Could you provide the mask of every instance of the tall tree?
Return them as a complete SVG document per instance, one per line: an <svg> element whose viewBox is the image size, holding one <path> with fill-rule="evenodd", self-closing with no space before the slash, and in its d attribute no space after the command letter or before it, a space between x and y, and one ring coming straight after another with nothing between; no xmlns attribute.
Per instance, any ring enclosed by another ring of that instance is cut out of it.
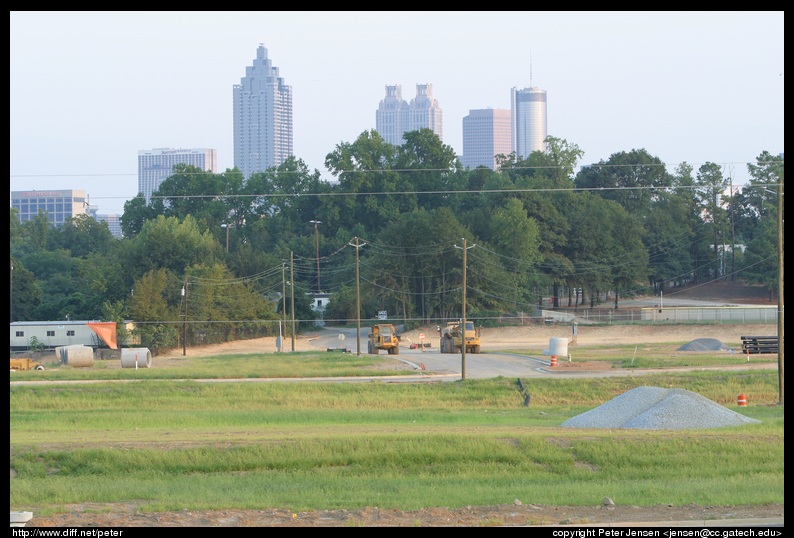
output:
<svg viewBox="0 0 794 538"><path fill-rule="evenodd" d="M701 211L705 222L709 224L711 232L711 245L712 257L709 264L712 277L717 278L724 273L724 250L722 246L728 236L729 230L728 226L729 222L727 210L723 201L729 182L723 175L722 168L715 163L707 162L697 170L696 185L700 188L696 190L696 195L700 203Z"/></svg>
<svg viewBox="0 0 794 538"><path fill-rule="evenodd" d="M653 157L644 149L635 149L628 152L615 153L607 160L583 168L575 178L576 188L591 190L603 198L617 202L630 213L642 216L646 215L658 189L669 187L672 181L662 161L657 157Z"/></svg>

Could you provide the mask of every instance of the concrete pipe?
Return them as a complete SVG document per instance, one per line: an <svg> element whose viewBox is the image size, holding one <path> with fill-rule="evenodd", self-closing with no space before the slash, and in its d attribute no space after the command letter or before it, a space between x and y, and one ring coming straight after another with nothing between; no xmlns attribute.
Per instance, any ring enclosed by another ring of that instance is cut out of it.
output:
<svg viewBox="0 0 794 538"><path fill-rule="evenodd" d="M121 364L122 368L150 368L151 366L152 356L151 351L147 348L122 348L121 353Z"/></svg>
<svg viewBox="0 0 794 538"><path fill-rule="evenodd" d="M72 345L61 348L61 362L62 364L78 368L83 367L92 367L94 363L94 352L92 347L80 345Z"/></svg>

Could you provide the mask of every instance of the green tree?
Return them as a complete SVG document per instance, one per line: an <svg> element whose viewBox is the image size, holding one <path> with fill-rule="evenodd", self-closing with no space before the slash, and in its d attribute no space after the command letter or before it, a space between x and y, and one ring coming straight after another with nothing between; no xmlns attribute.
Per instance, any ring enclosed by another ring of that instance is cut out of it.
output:
<svg viewBox="0 0 794 538"><path fill-rule="evenodd" d="M339 181L336 190L341 196L335 197L338 208L334 213L339 216L339 226L348 229L359 223L365 227L368 236L374 236L400 214L401 200L406 195L402 191L403 185L400 172L391 170L398 148L386 142L375 130L363 133L352 143L344 143L337 145L336 149L326 156L325 165Z"/></svg>
<svg viewBox="0 0 794 538"><path fill-rule="evenodd" d="M666 171L664 163L657 157L653 157L644 149L627 151L614 154L607 160L583 168L575 178L576 188L592 190L601 197L618 202L628 212L642 216L646 215L655 197L656 190L671 186L672 180Z"/></svg>
<svg viewBox="0 0 794 538"><path fill-rule="evenodd" d="M259 293L256 284L259 279L255 277L245 280L234 277L223 263L196 264L190 268L188 280L189 292L189 330L193 338L202 343L217 343L236 339L242 336L263 336L277 334L277 324L267 322L280 319L275 310L275 303L267 297Z"/></svg>
<svg viewBox="0 0 794 538"><path fill-rule="evenodd" d="M784 179L784 161L782 156L773 156L765 150L757 158L755 164L748 164L748 170L752 178L746 189L750 209L757 217L757 225L744 235L748 238L746 252L742 274L749 282L766 284L771 293L779 293L778 286L779 280L778 273L781 264L778 260L778 219L784 220L784 215L778 215L784 209L777 203Z"/></svg>
<svg viewBox="0 0 794 538"><path fill-rule="evenodd" d="M187 267L199 262L210 262L222 256L223 248L215 237L207 230L201 231L196 220L190 214L181 220L176 217L167 217L160 215L154 219L147 221L139 234L130 241L128 250L125 256L125 266L135 274L139 275L151 270L159 268L167 269L175 274L184 274Z"/></svg>
<svg viewBox="0 0 794 538"><path fill-rule="evenodd" d="M123 213L120 220L123 238L133 238L141 231L146 221L155 218L158 214L155 208L146 204L146 200L143 193L139 193L136 197L125 202Z"/></svg>
<svg viewBox="0 0 794 538"><path fill-rule="evenodd" d="M21 261L12 258L10 262L11 280L11 298L10 321L29 321L36 320L35 313L41 300L42 292L40 287L33 273L27 269Z"/></svg>
<svg viewBox="0 0 794 538"><path fill-rule="evenodd" d="M86 214L81 214L66 219L62 225L54 228L51 233L51 248L60 248L70 251L73 257L85 258L92 254L107 255L115 241L109 229L107 222L100 222Z"/></svg>
<svg viewBox="0 0 794 538"><path fill-rule="evenodd" d="M729 221L727 211L723 204L722 198L728 185L728 181L723 175L721 167L715 163L707 162L699 168L695 184L700 188L695 191L700 204L701 213L705 222L709 225L711 233L710 237L712 256L709 262L710 271L715 279L723 273L723 250L721 246L728 236L728 227Z"/></svg>
<svg viewBox="0 0 794 538"><path fill-rule="evenodd" d="M175 274L164 268L158 268L149 271L135 281L129 303L131 316L135 323L134 333L139 336L142 345L151 349L155 356L160 350L176 346L179 341L181 328L184 321L183 315L184 309L184 296L181 292L184 286L180 287L180 281Z"/></svg>

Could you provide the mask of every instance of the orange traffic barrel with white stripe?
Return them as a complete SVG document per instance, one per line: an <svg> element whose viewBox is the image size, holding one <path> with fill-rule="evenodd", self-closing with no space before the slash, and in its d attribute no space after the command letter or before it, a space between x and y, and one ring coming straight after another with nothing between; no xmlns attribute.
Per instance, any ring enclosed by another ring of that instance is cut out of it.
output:
<svg viewBox="0 0 794 538"><path fill-rule="evenodd" d="M746 395L744 394L740 394L738 397L737 402L738 406L747 406L747 402Z"/></svg>
<svg viewBox="0 0 794 538"><path fill-rule="evenodd" d="M551 358L550 366L552 367L556 367L557 365L557 357L556 355L552 355Z"/></svg>

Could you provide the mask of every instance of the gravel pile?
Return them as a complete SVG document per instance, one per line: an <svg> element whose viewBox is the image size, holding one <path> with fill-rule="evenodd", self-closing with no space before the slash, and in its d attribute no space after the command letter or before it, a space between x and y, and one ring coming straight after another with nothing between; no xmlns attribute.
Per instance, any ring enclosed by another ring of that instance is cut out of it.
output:
<svg viewBox="0 0 794 538"><path fill-rule="evenodd" d="M579 428L625 428L659 430L686 429L703 429L736 426L752 423L760 423L760 421L742 415L716 403L696 393L682 389L667 389L656 387L643 386L627 391L598 407L567 420L560 426Z"/></svg>
<svg viewBox="0 0 794 538"><path fill-rule="evenodd" d="M731 348L723 344L719 339L711 338L700 338L692 341L677 349L681 351L709 351L713 350L730 351L735 351Z"/></svg>

